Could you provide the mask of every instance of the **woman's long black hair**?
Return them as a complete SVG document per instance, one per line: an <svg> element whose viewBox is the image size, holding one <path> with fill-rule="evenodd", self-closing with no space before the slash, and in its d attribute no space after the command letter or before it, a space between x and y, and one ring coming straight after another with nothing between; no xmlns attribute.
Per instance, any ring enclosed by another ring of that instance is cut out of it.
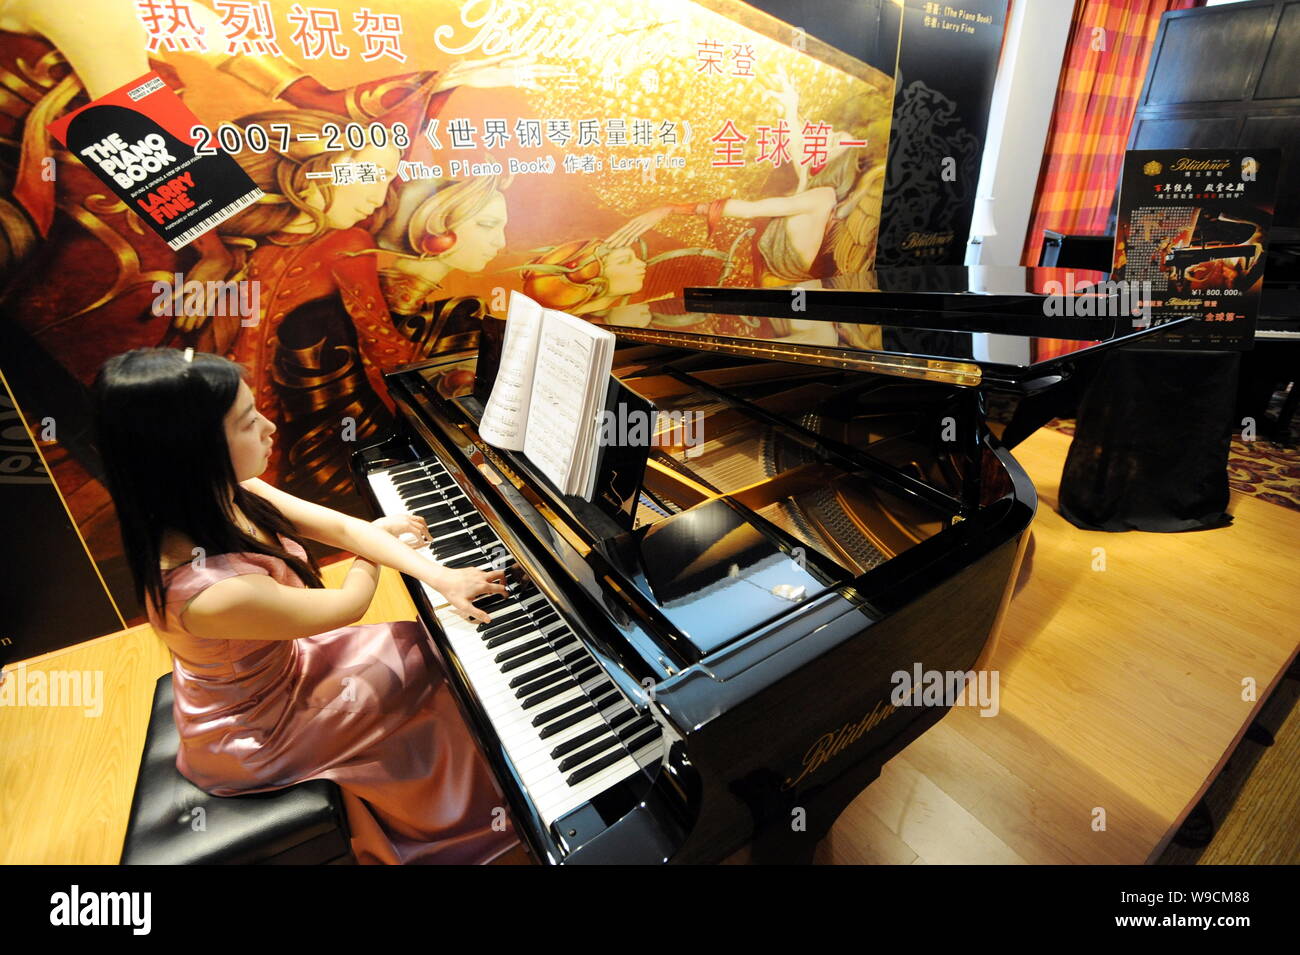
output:
<svg viewBox="0 0 1300 955"><path fill-rule="evenodd" d="M161 616L165 605L165 590L160 563L163 532L169 528L187 535L208 556L237 552L267 553L285 561L308 587L323 588L319 566L310 553L306 562L278 547L267 545L239 529L230 506L231 499L258 528L293 539L306 548L293 526L270 501L241 487L235 479L223 421L236 399L244 367L216 354L196 352L188 362L180 349L139 348L111 358L101 366L92 385L96 442L105 469L107 487L116 507L126 558L133 577L137 599L145 606L146 594Z"/></svg>

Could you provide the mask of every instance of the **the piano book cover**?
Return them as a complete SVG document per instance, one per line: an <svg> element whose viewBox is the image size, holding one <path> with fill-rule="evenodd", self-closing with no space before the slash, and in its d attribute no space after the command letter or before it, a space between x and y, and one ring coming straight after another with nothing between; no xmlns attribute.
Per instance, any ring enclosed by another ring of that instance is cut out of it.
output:
<svg viewBox="0 0 1300 955"><path fill-rule="evenodd" d="M1250 348L1262 291L1267 236L1274 216L1281 154L1276 148L1130 150L1125 157L1119 199L1112 280L1137 283L1149 305L1153 326L1184 315L1196 315L1199 319L1149 341L1150 347Z"/></svg>
<svg viewBox="0 0 1300 955"><path fill-rule="evenodd" d="M176 251L261 198L262 191L232 157L215 146L203 147L198 134L204 129L198 118L156 73L149 73L65 116L49 126L48 131L115 192L136 215Z"/></svg>

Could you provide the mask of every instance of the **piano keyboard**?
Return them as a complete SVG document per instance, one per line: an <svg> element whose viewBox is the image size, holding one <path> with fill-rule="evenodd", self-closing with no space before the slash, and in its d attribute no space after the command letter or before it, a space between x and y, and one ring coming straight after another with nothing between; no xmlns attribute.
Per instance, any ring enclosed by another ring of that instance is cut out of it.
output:
<svg viewBox="0 0 1300 955"><path fill-rule="evenodd" d="M510 594L481 598L474 602L493 618L486 626L465 620L436 590L421 582L439 623L537 810L546 825L662 758L662 730L651 717L641 714L621 692L545 595L522 574L509 574L515 560L444 467L434 456L367 475L383 514L412 512L425 518L434 541L425 551L438 562L453 568L505 569Z"/></svg>

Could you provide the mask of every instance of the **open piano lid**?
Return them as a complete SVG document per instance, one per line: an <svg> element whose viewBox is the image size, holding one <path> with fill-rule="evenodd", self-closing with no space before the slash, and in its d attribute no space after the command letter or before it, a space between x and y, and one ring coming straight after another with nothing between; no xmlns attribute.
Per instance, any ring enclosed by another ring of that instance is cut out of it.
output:
<svg viewBox="0 0 1300 955"><path fill-rule="evenodd" d="M778 288L687 288L683 297L612 309L604 323L622 339L942 382L968 387L1031 392L1058 382L1075 360L1161 332L1192 317L1181 317L1153 327L1141 313L1141 300L1100 272L1044 268L932 266L864 272ZM1042 340L1078 341L1079 347L1065 354L1038 360Z"/></svg>

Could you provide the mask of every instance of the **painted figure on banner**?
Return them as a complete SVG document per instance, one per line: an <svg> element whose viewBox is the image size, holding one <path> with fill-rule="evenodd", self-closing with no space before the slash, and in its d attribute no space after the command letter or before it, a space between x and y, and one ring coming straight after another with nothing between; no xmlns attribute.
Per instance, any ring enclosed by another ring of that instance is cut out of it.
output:
<svg viewBox="0 0 1300 955"><path fill-rule="evenodd" d="M784 156L798 178L790 194L756 199L719 198L711 201L660 206L633 219L609 239L612 246L627 245L674 213L706 215L709 234L713 236L722 217L758 220L752 249L757 285L769 288L870 269L874 259L881 192L884 180L888 119L874 118L868 102L875 94L862 92L838 103L825 122L814 126L799 114L799 93L784 71L778 71L774 84L763 92L781 106L782 130L788 135Z"/></svg>
<svg viewBox="0 0 1300 955"><path fill-rule="evenodd" d="M267 346L304 293L322 290L284 285L260 301L259 314L152 314L156 303L173 297L155 295L156 283L253 280L252 274L291 258L290 246L310 246L330 233L327 249L337 254L374 246L373 240L357 234L359 220L385 205L401 150L369 147L353 153L334 152L317 164L327 171L336 163L374 163L384 179L334 188L325 182L299 183L300 195L289 199L272 187L263 203L235 218L242 235L228 222L175 253L146 231L89 170L53 143L45 128L54 118L153 69L185 97L187 86L171 61L197 60L208 68L211 84L237 81L244 101L271 98L292 107L253 115L291 124L296 139L285 153L244 151L235 158L251 173L302 161L312 149L297 136L319 135L324 116L341 128L352 122L406 123L405 143L420 147L419 132L457 86L485 88L516 84L535 88L536 79L554 76L559 70L508 54L332 89L285 57L230 56L219 42L178 56L163 49L149 54L149 38L134 5L128 0L90 0L77 17L49 17L40 4L8 2L0 10L0 53L17 97L11 97L0 120L19 147L5 196L0 197L0 265L6 274L10 314L82 383L107 354L122 347L190 343L247 362L265 398L271 379L284 381L289 400L279 409L286 436L315 436L307 445L288 444L305 481L299 493L317 492L324 500L347 492L337 465L324 467L320 418L322 386L338 395L361 370L367 383L345 408L361 438L375 433L385 417L385 391L374 391L382 370L405 355L387 314L371 313L384 299L373 293L374 260L351 263L334 297L348 293L357 367L321 367L308 328L311 316L301 312L283 333L301 332L289 356ZM183 21L209 37L226 35L222 20L201 4L175 3ZM323 351L347 346L348 331L334 322ZM81 485L87 475L69 458L70 481ZM277 459L272 466L276 478L285 478L286 462ZM287 220L270 207L278 205L295 211ZM34 268L18 267L40 251ZM88 275L89 281L67 282L68 275ZM276 247L257 256L261 244Z"/></svg>

